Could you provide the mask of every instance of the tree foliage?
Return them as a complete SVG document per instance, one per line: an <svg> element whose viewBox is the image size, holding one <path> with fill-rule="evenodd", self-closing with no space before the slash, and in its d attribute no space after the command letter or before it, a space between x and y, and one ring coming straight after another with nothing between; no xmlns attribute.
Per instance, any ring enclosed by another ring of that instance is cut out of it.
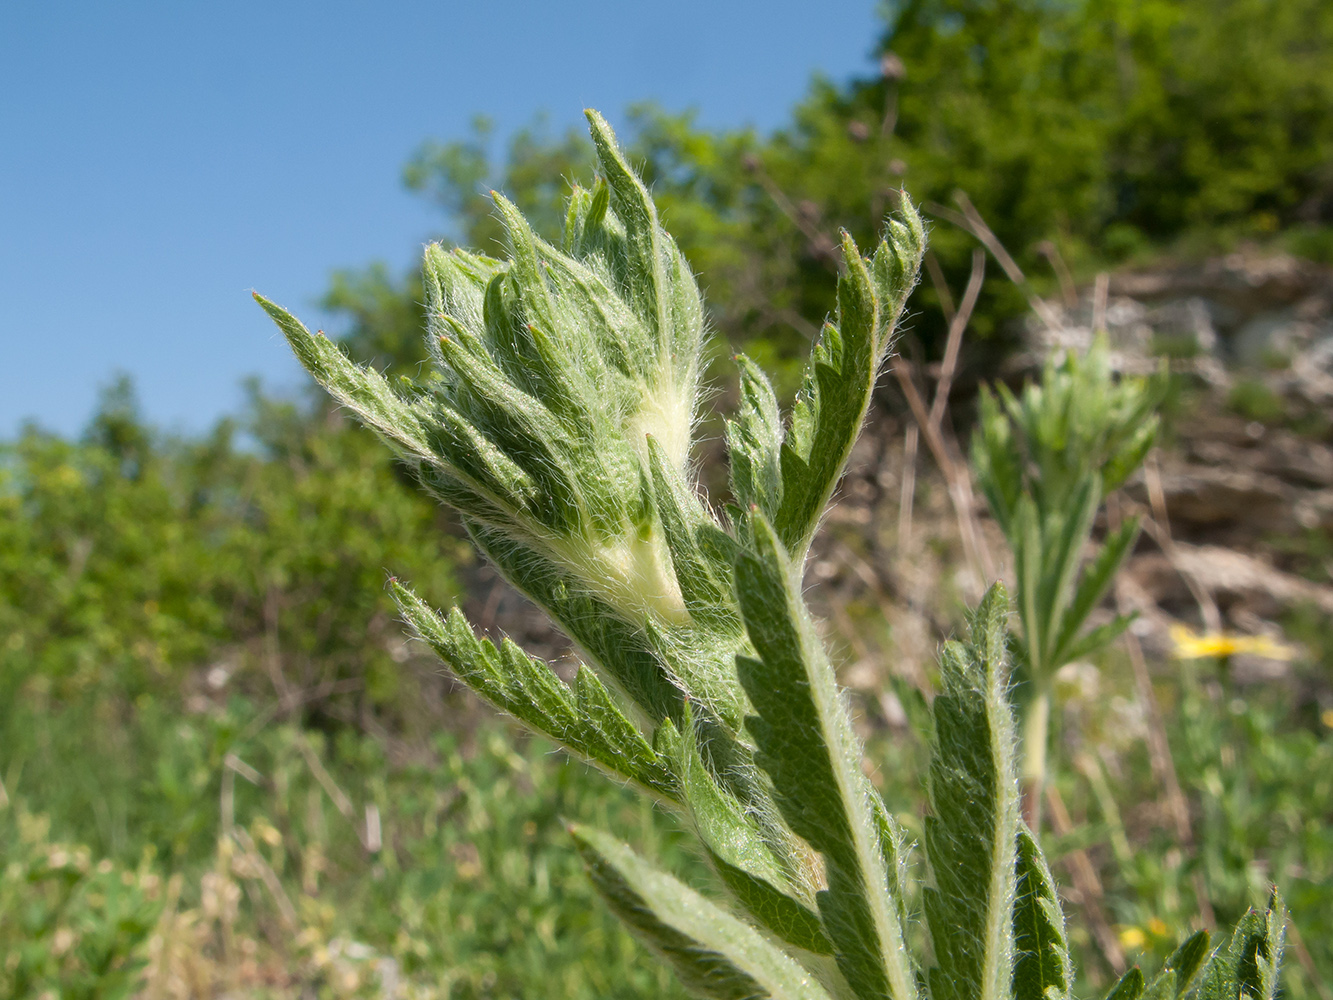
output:
<svg viewBox="0 0 1333 1000"><path fill-rule="evenodd" d="M365 432L335 417L313 418L303 407L255 394L243 421L225 420L201 439L175 439L153 431L139 417L131 388L122 380L107 393L83 441L69 441L31 429L0 452L0 724L12 735L6 746L9 761L25 761L30 777L63 765L39 744L29 745L18 716L43 704L97 704L103 714L146 712L158 696L171 700L214 667L229 690L271 691L273 657L280 657L292 690L320 693L303 711L311 719L356 718L362 708L407 722L414 713L406 679L393 655L398 643L384 584L385 566L415 567L425 589L444 598L456 592L452 566L462 551L446 534L433 506L418 496ZM92 788L98 782L96 765L86 773Z"/></svg>

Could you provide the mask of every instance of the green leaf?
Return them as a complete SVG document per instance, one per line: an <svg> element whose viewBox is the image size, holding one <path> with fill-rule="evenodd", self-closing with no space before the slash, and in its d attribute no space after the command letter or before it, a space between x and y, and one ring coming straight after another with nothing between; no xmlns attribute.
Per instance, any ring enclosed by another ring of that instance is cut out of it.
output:
<svg viewBox="0 0 1333 1000"><path fill-rule="evenodd" d="M1008 1000L1013 968L1015 930L1016 846L1019 841L1019 796L1013 752L1015 734L1008 698L1007 629L1008 601L1002 585L996 584L985 596L972 619L970 642L946 642L941 655L941 690L934 700L935 736L930 767L929 801L932 809L925 822L925 843L933 884L925 890L925 908L936 964L929 974L932 1000Z"/></svg>
<svg viewBox="0 0 1333 1000"><path fill-rule="evenodd" d="M697 831L716 870L743 908L759 923L791 945L819 954L833 953L814 906L814 887L801 884L799 877L765 839L763 831L744 805L714 780L700 754L691 711L687 705L685 735L674 740L676 766L681 787Z"/></svg>
<svg viewBox="0 0 1333 1000"><path fill-rule="evenodd" d="M1183 942L1167 960L1162 969L1145 991L1144 1000L1176 1000L1188 990L1209 954L1210 936L1208 930L1200 930Z"/></svg>
<svg viewBox="0 0 1333 1000"><path fill-rule="evenodd" d="M1106 1000L1139 1000L1144 991L1145 985L1144 975L1139 967L1135 966L1126 972L1107 995Z"/></svg>
<svg viewBox="0 0 1333 1000"><path fill-rule="evenodd" d="M845 270L839 280L836 324L826 324L812 352L780 454L781 502L772 520L780 540L798 563L803 562L810 540L836 486L864 419L878 371L891 338L891 328L915 282L925 242L919 218L905 196L902 200L902 221L888 227L887 239L879 245L870 269L847 232L842 239Z"/></svg>
<svg viewBox="0 0 1333 1000"><path fill-rule="evenodd" d="M363 422L403 454L413 459L438 462L438 458L429 447L419 411L397 394L383 377L373 370L355 365L339 348L321 333L312 335L304 325L286 310L256 293L252 296L278 325L301 364L334 399L357 412Z"/></svg>
<svg viewBox="0 0 1333 1000"><path fill-rule="evenodd" d="M588 121L599 164L609 189L611 208L624 223L627 252L627 272L624 283L631 303L642 320L654 331L662 343L668 338L671 325L667 295L666 257L662 244L662 234L654 204L642 182L625 160L611 127L599 113L589 109L584 113Z"/></svg>
<svg viewBox="0 0 1333 1000"><path fill-rule="evenodd" d="M1040 663L1047 676L1064 665L1054 660L1057 631L1064 617L1064 613L1074 596L1075 585L1085 549L1102 497L1099 474L1093 473L1081 482L1058 517L1048 514L1041 526L1041 577L1036 602L1041 611L1040 633L1028 637L1030 645L1035 639L1040 645L1040 656L1033 656L1033 663Z"/></svg>
<svg viewBox="0 0 1333 1000"><path fill-rule="evenodd" d="M609 191L610 209L600 235L614 283L655 338L648 354L652 362L651 390L659 405L684 409L672 419L680 428L679 441L664 444L681 470L688 461L688 432L696 400L704 322L702 302L693 275L673 240L659 225L656 209L644 185L625 160L610 126L596 111L588 110L586 114L600 167ZM623 230L612 234L610 222L623 222Z"/></svg>
<svg viewBox="0 0 1333 1000"><path fill-rule="evenodd" d="M642 628L628 622L617 610L595 595L567 582L567 574L543 555L505 533L465 520L470 536L481 552L499 568L501 573L554 619L563 631L578 643L605 677L609 677L655 724L665 718L680 719L684 701L683 686L671 676L658 650L652 646Z"/></svg>
<svg viewBox="0 0 1333 1000"><path fill-rule="evenodd" d="M986 498L992 514L1006 536L1012 538L1012 525L1013 513L1023 487L1021 467L1022 456L1016 445L1009 420L994 393L987 386L982 386L979 396L979 414L978 427L972 438L972 460L980 487Z"/></svg>
<svg viewBox="0 0 1333 1000"><path fill-rule="evenodd" d="M332 397L355 412L361 421L386 440L403 459L416 466L424 485L441 498L469 512L472 518L504 533L547 531L541 525L553 519L552 499L524 470L457 411L434 400L407 401L392 390L388 382L373 369L356 366L327 337L311 334L294 316L261 296L254 297L282 329L299 360ZM538 461L535 466L548 481L552 469ZM569 503L567 482L554 484Z"/></svg>
<svg viewBox="0 0 1333 1000"><path fill-rule="evenodd" d="M569 460L578 449L565 426L541 401L516 386L487 351L480 338L451 317L445 317L452 333L440 338L437 344L442 363L456 376L450 406L480 431L538 486L540 501L537 514L545 527L562 535L579 531L586 525L589 513L584 502L585 482L593 477Z"/></svg>
<svg viewBox="0 0 1333 1000"><path fill-rule="evenodd" d="M770 882L732 864L710 850L709 857L719 875L745 911L756 921L787 944L818 955L831 955L834 949L824 930L819 914Z"/></svg>
<svg viewBox="0 0 1333 1000"><path fill-rule="evenodd" d="M1072 983L1072 970L1064 928L1064 919L1054 881L1038 844L1026 825L1022 825L1018 836L1017 887L1014 908L1015 955L1012 992L1013 1000L1059 1000L1068 996ZM1114 1000L1136 1000L1138 994L1121 996L1113 991ZM1142 991L1142 974L1138 975L1138 991Z"/></svg>
<svg viewBox="0 0 1333 1000"><path fill-rule="evenodd" d="M547 280L544 262L538 239L517 206L496 192L492 197L508 235L511 254L508 276L516 298L521 304L525 322L538 324L548 329L554 329L557 323L556 309Z"/></svg>
<svg viewBox="0 0 1333 1000"><path fill-rule="evenodd" d="M797 572L768 521L756 512L752 519L755 549L741 553L736 570L736 589L746 629L759 658L737 656L739 676L758 714L747 721L757 744L756 762L771 778L778 807L793 830L824 857L828 888L817 896L819 909L840 970L857 996L916 1000L916 980L905 946L898 905L889 893L890 878L870 787L861 769L862 751L841 698L832 669L799 594Z"/></svg>
<svg viewBox="0 0 1333 1000"><path fill-rule="evenodd" d="M880 795L873 790L868 793L870 797L880 841L881 852L887 878L887 888L898 909L898 918L903 927L908 924L907 896L909 889L909 858L911 845L903 828L889 813Z"/></svg>
<svg viewBox="0 0 1333 1000"><path fill-rule="evenodd" d="M599 179L591 190L575 185L572 191L567 208L565 226L562 238L562 247L567 254L581 257L586 251L584 246L585 232L600 229L609 205L609 190L604 181Z"/></svg>
<svg viewBox="0 0 1333 1000"><path fill-rule="evenodd" d="M658 359L653 347L655 338L623 297L612 287L614 280L601 256L590 256L584 247L573 257L563 255L539 242L539 246L544 252L544 273L550 285L561 320L558 327L586 345L583 361L594 362L597 370L641 385L653 381ZM593 382L588 389L605 397L610 386ZM605 195L606 186L600 183L597 189Z"/></svg>
<svg viewBox="0 0 1333 1000"><path fill-rule="evenodd" d="M1028 495L1019 498L1014 510L1010 543L1013 551L1016 586L1017 611L1022 625L1022 637L1026 654L1026 663L1035 680L1045 681L1047 674L1041 661L1041 639L1044 616L1039 600L1043 550L1040 517L1036 505Z"/></svg>
<svg viewBox="0 0 1333 1000"><path fill-rule="evenodd" d="M730 464L730 482L733 496L742 507L756 506L770 519L776 516L782 497L782 476L780 466L780 451L784 436L776 396L768 379L761 369L745 355L737 355L734 359L739 369L740 405L736 418L727 422L727 441Z"/></svg>
<svg viewBox="0 0 1333 1000"><path fill-rule="evenodd" d="M469 329L482 329L484 325L483 314L485 292L492 279L507 268L503 262L457 248L447 251L437 243L426 247L423 257L423 284L426 294L428 328L436 337L443 333L440 323L444 316L452 316Z"/></svg>
<svg viewBox="0 0 1333 1000"><path fill-rule="evenodd" d="M1278 988L1278 975L1285 931L1286 911L1280 896L1275 889L1268 906L1263 912L1251 908L1238 922L1227 947L1218 949L1203 971L1197 995L1198 1000L1272 1000Z"/></svg>
<svg viewBox="0 0 1333 1000"><path fill-rule="evenodd" d="M903 192L899 205L899 215L886 219L886 235L878 245L871 261L871 274L880 306L877 337L881 354L889 347L907 300L917 281L921 261L926 245L925 229L919 215Z"/></svg>
<svg viewBox="0 0 1333 1000"><path fill-rule="evenodd" d="M1061 662L1067 663L1083 659L1108 646L1123 633L1135 620L1136 615L1120 615L1111 621L1093 629L1074 641L1067 649Z"/></svg>
<svg viewBox="0 0 1333 1000"><path fill-rule="evenodd" d="M1052 654L1052 662L1057 664L1056 668L1088 654L1071 655L1077 634L1110 585L1113 578L1138 537L1140 522L1136 516L1123 522L1119 528L1108 536L1091 563L1084 569L1072 601L1064 613L1059 633L1056 638Z"/></svg>
<svg viewBox="0 0 1333 1000"><path fill-rule="evenodd" d="M416 397L397 396L376 372L360 369L273 304L261 302L283 329L298 356L331 393L394 444L436 496L459 507L470 525L512 554L506 577L524 592L584 591L614 610L634 628L646 616L667 630L689 622L689 613L670 573L668 546L652 517L651 490L640 489L648 470L648 435L656 437L666 454L678 506L689 515L689 458L703 329L702 309L696 282L602 118L592 113L590 122L606 182L570 198L568 253L541 240L514 205L498 195L494 199L510 243L508 261L434 247L426 251L423 276L431 358L436 368ZM729 604L730 562L715 567L713 591ZM672 699L651 695L659 717ZM729 649L720 668L714 673L731 675ZM729 630L739 632L733 608Z"/></svg>
<svg viewBox="0 0 1333 1000"><path fill-rule="evenodd" d="M688 990L699 996L721 1000L831 1000L811 973L753 929L669 875L654 868L617 840L599 831L576 825L570 829L596 887L613 911L651 948L672 966Z"/></svg>
<svg viewBox="0 0 1333 1000"><path fill-rule="evenodd" d="M528 656L507 640L498 648L488 640L479 640L457 607L443 620L410 590L395 582L390 589L406 621L416 634L430 646L462 681L495 706L606 772L631 781L660 798L678 802L682 794L670 763L653 749L617 706L591 670L581 666L572 693L543 662Z"/></svg>
<svg viewBox="0 0 1333 1000"><path fill-rule="evenodd" d="M1155 443L1159 427L1159 419L1155 416L1148 417L1146 413L1142 413L1136 418L1143 421L1142 425L1136 428L1133 434L1122 449L1113 454L1104 467L1104 478L1107 491L1116 489L1138 469ZM1161 400L1157 394L1151 398L1151 406L1155 406Z"/></svg>

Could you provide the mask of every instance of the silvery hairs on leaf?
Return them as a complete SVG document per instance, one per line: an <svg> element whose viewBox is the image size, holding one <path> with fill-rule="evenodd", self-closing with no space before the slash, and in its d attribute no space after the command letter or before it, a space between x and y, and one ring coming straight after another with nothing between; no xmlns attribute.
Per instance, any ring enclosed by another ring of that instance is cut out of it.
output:
<svg viewBox="0 0 1333 1000"><path fill-rule="evenodd" d="M435 245L426 251L424 269L430 344L435 371L425 385L395 389L374 372L354 367L323 337L311 337L288 315L265 302L316 379L420 468L428 487L460 510L470 523L522 544L625 614L653 613L668 621L684 621L685 611L664 545L641 486L650 436L659 443L676 475L685 478L698 383L704 317L697 287L671 238L661 228L646 192L625 163L604 121L590 117L605 179L591 191L574 192L563 248L541 241L513 205L496 195L512 254L507 262Z"/></svg>
<svg viewBox="0 0 1333 1000"><path fill-rule="evenodd" d="M856 996L916 1000L917 987L893 880L898 871L896 838L881 827L875 804L878 798L861 769L862 749L837 686L833 670L800 595L800 581L774 529L760 513L753 519L754 550L743 554L737 563L737 588L747 629L758 655L737 657L740 676L758 712L750 724L758 742L758 764L770 777L782 816L823 858L828 887L817 895L819 910L839 968Z"/></svg>
<svg viewBox="0 0 1333 1000"><path fill-rule="evenodd" d="M701 499L689 464L705 327L697 285L605 121L588 113L602 177L591 190L574 189L560 247L540 239L512 204L495 196L510 248L507 260L433 246L426 251L424 270L432 373L415 384L393 385L261 298L315 379L409 461L428 490L460 511L477 546L574 639L587 660L571 690L511 644L479 640L458 609L441 617L397 582L393 593L408 624L480 696L614 777L630 782L689 817L726 888L747 918L792 948L837 995L915 997L917 988L903 938L902 836L860 771L860 746L799 596L800 566L854 443L924 250L924 230L908 199L866 260L845 233L836 310L814 347L800 393L784 427L770 382L756 366L739 357L746 403L728 428L736 510L723 521ZM780 757L755 751L791 707L753 699L753 674L777 665L768 624L803 634L803 649L789 651L819 686L808 739L825 750L834 804L847 815L818 863L795 829L809 832L785 805L793 792L775 770ZM681 916L659 906L651 920L626 901L640 868L608 842L586 833L579 841L610 904L698 990L744 991L763 981L743 954L710 958L712 973L701 977L680 965ZM782 578L777 605L738 602L737 562L766 577Z"/></svg>
<svg viewBox="0 0 1333 1000"><path fill-rule="evenodd" d="M832 1000L813 974L750 926L667 874L659 871L607 834L577 825L570 829L599 891L612 909L647 945L671 965L692 994L719 1000L745 1000L772 997L784 1000Z"/></svg>
<svg viewBox="0 0 1333 1000"><path fill-rule="evenodd" d="M332 395L393 446L435 496L458 509L480 551L567 632L586 661L570 685L510 642L480 639L458 608L441 616L395 580L391 590L408 625L478 695L616 779L633 785L692 824L732 908L699 895L606 834L575 825L570 833L607 905L699 995L730 1000L947 1000L1054 1000L1066 996L1071 976L1058 898L1038 844L1018 819L1013 727L1007 695L1006 595L993 589L974 616L970 642L946 645L935 716L926 845L931 883L923 896L934 965L911 955L905 838L863 771L863 748L800 589L809 545L846 464L924 250L923 226L907 198L868 259L845 233L836 311L814 345L800 392L785 423L766 375L740 357L741 407L727 427L734 508L722 519L703 501L689 465L704 336L703 309L693 277L602 117L587 113L602 179L572 193L561 245L540 239L513 205L495 196L508 237L508 259L430 246L424 265L432 372L395 386L262 297L305 367ZM1247 918L1232 947L1200 976L1210 987L1239 981L1270 993L1281 939L1271 914ZM1171 975L1193 975L1204 957L1196 944ZM1126 994L1142 989L1142 976L1125 981Z"/></svg>
<svg viewBox="0 0 1333 1000"><path fill-rule="evenodd" d="M326 338L310 335L290 314L261 299L314 377L412 463L426 488L461 512L474 540L512 582L553 615L611 681L653 720L680 713L681 689L688 686L739 722L738 688L702 657L676 666L694 677L674 678L642 633L646 621L668 632L694 624L672 560L653 488L654 462L670 481L688 531L708 519L689 482L689 452L698 388L704 317L697 287L674 242L657 223L655 208L600 116L588 115L603 177L592 190L573 191L562 247L536 237L517 209L497 194L496 205L508 233L508 261L432 245L425 254L424 279L433 371L420 385L392 386L374 371L355 366Z"/></svg>
<svg viewBox="0 0 1333 1000"><path fill-rule="evenodd" d="M846 272L839 283L837 313L821 335L786 430L773 406L761 415L742 410L732 434L748 442L735 453L734 471L750 458L768 470L762 490L738 489L738 524L723 524L701 499L690 469L691 434L698 398L705 321L696 282L603 118L587 113L602 178L590 189L573 190L560 247L538 237L512 203L495 196L510 248L507 260L432 245L423 266L433 371L416 383L392 385L375 371L353 365L336 345L261 297L304 365L327 390L390 443L431 492L460 511L474 541L510 581L547 611L578 645L591 666L653 726L670 717L679 726L687 698L719 735L711 743L736 742L728 774L744 772L748 699L736 676L733 656L748 646L731 582L738 542L747 536L748 504L754 492L799 564L844 467L925 247L921 222L908 201L869 260L844 236ZM772 400L772 388L759 370L742 365L756 397Z"/></svg>
<svg viewBox="0 0 1333 1000"><path fill-rule="evenodd" d="M985 596L973 616L970 642L947 642L941 652L941 689L933 703L935 738L931 757L929 791L931 814L925 820L925 843L933 884L924 891L925 911L937 965L930 973L931 1000L1001 1000L1008 996L1014 974L1015 930L1028 926L1027 907L1015 908L1020 826L1015 757L1015 731L1006 695L1009 681L1007 642L1008 597L998 583Z"/></svg>

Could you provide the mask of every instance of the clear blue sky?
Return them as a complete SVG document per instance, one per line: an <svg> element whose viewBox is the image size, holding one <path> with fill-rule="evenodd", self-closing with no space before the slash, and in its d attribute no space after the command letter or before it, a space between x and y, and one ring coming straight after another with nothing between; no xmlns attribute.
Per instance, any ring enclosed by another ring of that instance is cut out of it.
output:
<svg viewBox="0 0 1333 1000"><path fill-rule="evenodd" d="M119 370L133 375L147 416L166 428L196 432L241 404L240 380L255 373L275 387L296 385L299 375L277 333L246 294L252 287L320 323L316 302L334 269L383 260L397 271L409 267L441 221L430 206L401 189L400 166L423 140L461 138L478 112L493 117L501 138L545 111L554 130L579 120L584 106L598 107L616 124L630 103L653 99L672 111L695 107L705 125L778 127L817 72L838 80L872 70L870 53L881 26L874 0L686 0L650 4L621 0L474 2L174 2L71 3L16 0L0 10L0 437L10 437L27 417L59 433L77 433L91 413L97 390Z"/></svg>

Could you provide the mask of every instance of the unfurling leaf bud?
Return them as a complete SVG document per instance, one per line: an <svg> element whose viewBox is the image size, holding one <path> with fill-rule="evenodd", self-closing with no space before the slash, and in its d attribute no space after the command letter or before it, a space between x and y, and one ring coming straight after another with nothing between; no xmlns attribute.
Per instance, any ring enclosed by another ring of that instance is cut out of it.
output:
<svg viewBox="0 0 1333 1000"><path fill-rule="evenodd" d="M684 490L698 387L704 318L697 284L670 236L660 226L648 192L627 165L605 120L592 111L588 115L603 177L591 191L574 191L561 248L539 239L517 208L500 195L493 196L509 240L508 261L431 245L423 261L430 353L440 376L425 391L404 393L347 364L308 364L316 376L421 468L423 479L439 497L458 507L470 524L519 544L569 583L594 595L633 621L646 614L677 625L689 617L671 568L668 548L642 484L652 479L647 438L656 440L669 473ZM303 339L288 316L283 329ZM311 350L296 344L303 361ZM528 580L512 581L530 591Z"/></svg>

